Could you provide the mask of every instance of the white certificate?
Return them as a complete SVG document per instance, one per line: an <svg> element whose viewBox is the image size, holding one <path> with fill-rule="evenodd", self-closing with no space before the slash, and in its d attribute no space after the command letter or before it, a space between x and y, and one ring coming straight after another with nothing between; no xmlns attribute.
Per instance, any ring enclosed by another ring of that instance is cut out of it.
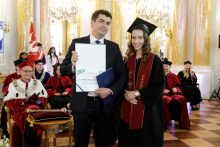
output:
<svg viewBox="0 0 220 147"><path fill-rule="evenodd" d="M99 88L98 85L96 78L96 76L105 71L106 71L106 45L86 44L76 43L75 46L75 51L77 52L78 56L78 60L76 63L76 69L75 73L76 83L76 92L90 92L94 91Z"/></svg>

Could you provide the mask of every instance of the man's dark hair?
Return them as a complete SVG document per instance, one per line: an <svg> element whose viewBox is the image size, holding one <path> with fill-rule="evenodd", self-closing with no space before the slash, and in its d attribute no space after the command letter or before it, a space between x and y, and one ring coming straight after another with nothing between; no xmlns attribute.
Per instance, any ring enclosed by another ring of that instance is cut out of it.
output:
<svg viewBox="0 0 220 147"><path fill-rule="evenodd" d="M112 20L112 16L110 12L106 10L102 9L98 10L96 10L92 15L91 20L93 20L95 22L99 15L100 14L107 16L105 17L110 17Z"/></svg>
<svg viewBox="0 0 220 147"><path fill-rule="evenodd" d="M42 44L38 42L38 46L42 47Z"/></svg>

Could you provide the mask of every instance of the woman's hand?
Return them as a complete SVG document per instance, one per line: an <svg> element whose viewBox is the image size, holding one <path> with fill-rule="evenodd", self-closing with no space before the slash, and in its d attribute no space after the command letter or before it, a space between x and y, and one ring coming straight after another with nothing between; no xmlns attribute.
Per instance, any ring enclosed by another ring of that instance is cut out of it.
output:
<svg viewBox="0 0 220 147"><path fill-rule="evenodd" d="M58 93L53 94L56 96L60 96L62 94Z"/></svg>
<svg viewBox="0 0 220 147"><path fill-rule="evenodd" d="M68 95L69 92L66 91L62 93L63 97L65 95Z"/></svg>
<svg viewBox="0 0 220 147"><path fill-rule="evenodd" d="M127 101L131 102L130 101L136 98L135 95L135 91L126 91L124 95L124 97Z"/></svg>
<svg viewBox="0 0 220 147"><path fill-rule="evenodd" d="M137 99L133 99L129 102L132 104L137 104L138 100L137 102Z"/></svg>

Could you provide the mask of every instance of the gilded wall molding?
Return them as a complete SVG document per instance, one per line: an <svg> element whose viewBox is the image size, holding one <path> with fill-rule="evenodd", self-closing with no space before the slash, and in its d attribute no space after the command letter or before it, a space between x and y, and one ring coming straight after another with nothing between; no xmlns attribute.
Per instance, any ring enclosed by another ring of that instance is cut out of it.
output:
<svg viewBox="0 0 220 147"><path fill-rule="evenodd" d="M121 51L122 51L123 37L123 22L122 7L116 2L118 1L112 0L111 1L111 10L112 18L113 18L111 22L111 41L118 43Z"/></svg>
<svg viewBox="0 0 220 147"><path fill-rule="evenodd" d="M187 43L188 25L188 0L174 0L174 4L173 19L173 29L172 48L172 59L173 65L183 65L183 61L184 63L187 59Z"/></svg>
<svg viewBox="0 0 220 147"><path fill-rule="evenodd" d="M27 50L29 41L30 28L31 22L31 18L29 14L33 14L33 0L17 0L17 57L19 57L21 49L22 50Z"/></svg>
<svg viewBox="0 0 220 147"><path fill-rule="evenodd" d="M48 1L42 0L40 0L40 42L41 42L45 53L47 53L49 51L50 41L50 13L49 0Z"/></svg>
<svg viewBox="0 0 220 147"><path fill-rule="evenodd" d="M212 0L196 0L196 17L195 30L194 43L194 61L193 65L196 66L209 66L210 64L210 45L211 27L211 23L212 5Z"/></svg>

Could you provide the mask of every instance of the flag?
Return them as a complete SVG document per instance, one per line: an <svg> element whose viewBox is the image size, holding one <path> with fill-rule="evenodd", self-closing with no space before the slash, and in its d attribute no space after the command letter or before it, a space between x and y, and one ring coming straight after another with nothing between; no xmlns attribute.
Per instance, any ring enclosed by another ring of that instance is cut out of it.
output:
<svg viewBox="0 0 220 147"><path fill-rule="evenodd" d="M33 24L31 21L30 33L29 37L28 52L27 56L28 60L34 64L34 60L35 62L39 57L40 55L38 49L38 45L36 39L34 28Z"/></svg>

